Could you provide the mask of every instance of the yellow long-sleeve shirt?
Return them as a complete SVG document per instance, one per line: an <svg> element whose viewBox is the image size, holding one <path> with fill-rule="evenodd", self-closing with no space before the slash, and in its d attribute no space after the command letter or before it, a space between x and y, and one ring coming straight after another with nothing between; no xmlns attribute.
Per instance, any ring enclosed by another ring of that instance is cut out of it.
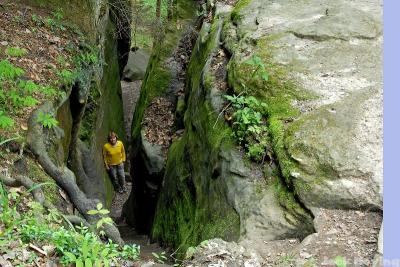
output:
<svg viewBox="0 0 400 267"><path fill-rule="evenodd" d="M103 147L103 155L104 161L106 165L118 165L126 160L126 158L124 146L122 142L118 140L114 146L109 143L106 143Z"/></svg>

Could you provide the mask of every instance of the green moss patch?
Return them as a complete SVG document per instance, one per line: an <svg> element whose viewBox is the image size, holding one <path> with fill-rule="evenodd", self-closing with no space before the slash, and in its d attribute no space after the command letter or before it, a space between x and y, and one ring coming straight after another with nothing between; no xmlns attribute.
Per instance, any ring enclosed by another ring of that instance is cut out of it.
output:
<svg viewBox="0 0 400 267"><path fill-rule="evenodd" d="M236 24L238 20L242 19L241 18L240 11L245 7L250 4L252 0L239 0L235 5L235 7L231 13L231 18L232 22Z"/></svg>
<svg viewBox="0 0 400 267"><path fill-rule="evenodd" d="M288 122L300 117L300 111L292 105L293 101L303 101L315 99L317 96L301 87L297 82L289 78L290 67L281 65L274 63L273 58L274 48L270 43L276 38L280 36L272 36L258 40L253 55L260 59L264 67L267 78L262 78L258 75L254 75L257 71L257 66L248 63L248 58L243 59L238 56L234 57L230 62L228 66L228 78L229 84L233 87L236 94L252 95L255 96L266 104L268 130L275 156L277 157L282 174L288 183L291 170L294 168L294 164L288 155L285 146L284 137Z"/></svg>

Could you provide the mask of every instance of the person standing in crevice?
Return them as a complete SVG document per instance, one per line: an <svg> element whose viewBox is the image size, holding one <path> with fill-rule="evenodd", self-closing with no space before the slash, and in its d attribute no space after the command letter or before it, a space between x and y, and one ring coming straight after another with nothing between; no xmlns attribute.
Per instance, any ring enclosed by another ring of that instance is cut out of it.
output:
<svg viewBox="0 0 400 267"><path fill-rule="evenodd" d="M125 181L124 163L126 160L126 156L124 146L122 142L118 140L117 135L112 130L108 135L108 141L103 147L103 155L105 166L111 178L115 191L121 193L126 192Z"/></svg>

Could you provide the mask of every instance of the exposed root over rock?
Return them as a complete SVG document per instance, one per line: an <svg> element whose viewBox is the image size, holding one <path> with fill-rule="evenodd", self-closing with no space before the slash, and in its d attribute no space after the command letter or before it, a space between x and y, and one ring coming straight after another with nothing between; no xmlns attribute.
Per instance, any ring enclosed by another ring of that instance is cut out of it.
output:
<svg viewBox="0 0 400 267"><path fill-rule="evenodd" d="M27 141L32 151L37 158L38 161L43 168L56 182L62 189L66 191L75 207L90 224L97 222L101 217L98 215L89 215L87 211L96 209L96 206L100 201L96 199L89 199L81 190L76 183L76 178L74 173L66 167L60 167L55 164L48 154L45 144L45 133L42 126L37 123L37 117L40 112L52 112L55 110L49 102L41 107L32 114L29 120L29 130L27 138ZM124 243L117 228L113 225L105 225L104 230L107 236L115 242L122 245ZM63 130L59 128L55 129L59 131Z"/></svg>
<svg viewBox="0 0 400 267"><path fill-rule="evenodd" d="M27 190L31 190L30 192L35 200L46 208L51 209L55 208L53 204L45 200L45 197L43 192L38 184L32 181L29 177L18 175L13 178L5 175L0 175L0 181L5 185L11 187L17 187L24 186ZM82 224L88 227L91 225L83 218L75 215L64 215L62 216L71 223L75 225L80 225Z"/></svg>
<svg viewBox="0 0 400 267"><path fill-rule="evenodd" d="M45 200L44 194L43 193L41 189L29 178L25 176L15 176L14 178L7 176L0 175L0 181L7 186L13 187L17 187L24 186L27 190L32 189L31 193L34 199L41 204L46 207L53 207L53 205Z"/></svg>

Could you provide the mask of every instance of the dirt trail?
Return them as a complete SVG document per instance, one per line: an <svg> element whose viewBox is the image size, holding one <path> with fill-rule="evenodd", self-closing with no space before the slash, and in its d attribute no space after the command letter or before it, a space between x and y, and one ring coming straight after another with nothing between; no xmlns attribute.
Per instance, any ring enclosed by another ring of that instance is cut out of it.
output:
<svg viewBox="0 0 400 267"><path fill-rule="evenodd" d="M147 260L154 259L152 252L158 253L164 250L156 243L150 244L149 236L139 234L122 219L121 216L123 205L129 197L132 187L132 183L128 180L126 184L127 192L123 193L124 194L115 193L111 207L111 211L110 215L114 220L116 222L121 235L126 244L135 244L140 245L141 251L141 259ZM126 140L127 158L129 158L130 129L133 116L133 113L135 106L140 94L141 81L135 81L131 82L121 81L125 128L126 134ZM130 169L129 162L127 161L126 171Z"/></svg>

